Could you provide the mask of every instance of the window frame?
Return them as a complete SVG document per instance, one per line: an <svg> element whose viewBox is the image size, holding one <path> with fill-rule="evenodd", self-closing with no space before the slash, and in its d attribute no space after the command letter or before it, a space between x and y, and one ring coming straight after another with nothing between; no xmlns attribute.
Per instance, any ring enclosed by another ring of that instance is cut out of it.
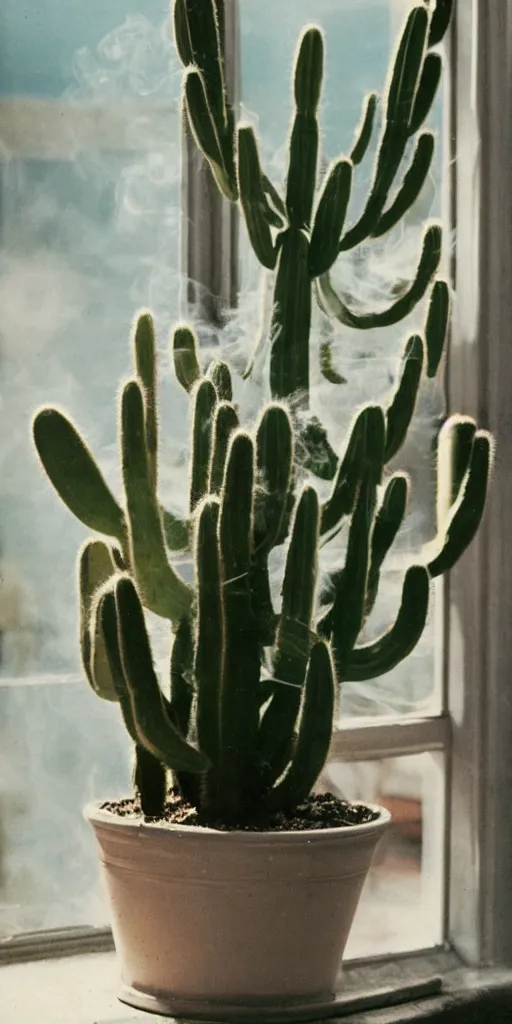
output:
<svg viewBox="0 0 512 1024"><path fill-rule="evenodd" d="M449 146L450 171L446 197L450 228L458 235L450 265L456 297L446 375L447 406L473 416L497 435L499 446L488 509L478 537L440 591L444 632L442 659L443 709L438 717L348 723L334 734L332 760L356 761L442 750L446 758L445 939L464 962L474 966L512 963L512 898L507 883L512 865L512 829L505 827L512 794L512 699L504 700L499 686L512 663L512 642L505 611L512 598L512 575L500 548L512 507L512 486L506 474L507 458L512 459L512 426L509 422L512 358L506 349L508 324L512 319L512 202L507 174L512 154L511 80L512 0L458 0L448 44ZM235 304L238 281L238 227L236 211L218 195L188 133L183 150L183 215L182 256L188 287L184 302L199 302L201 318L215 328L224 307ZM113 948L110 930L83 927L25 935L0 945L0 961L29 959ZM226 0L226 46L231 94L237 103L239 83L238 49L239 25L236 0ZM203 243L208 229L222 238L222 258L212 260ZM190 281L200 282L200 294L190 288ZM387 957L369 959L368 968Z"/></svg>

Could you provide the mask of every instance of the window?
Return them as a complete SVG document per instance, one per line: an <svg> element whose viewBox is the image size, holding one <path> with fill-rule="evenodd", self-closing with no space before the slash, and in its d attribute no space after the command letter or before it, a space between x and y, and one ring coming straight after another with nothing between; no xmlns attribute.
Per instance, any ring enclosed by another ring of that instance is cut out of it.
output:
<svg viewBox="0 0 512 1024"><path fill-rule="evenodd" d="M2 14L2 69L0 75L0 163L2 202L0 245L0 364L3 423L0 537L0 940L48 929L103 927L108 923L91 838L78 813L87 799L127 788L130 752L115 709L97 701L84 685L78 664L75 606L71 599L76 548L84 535L39 475L27 428L32 411L43 400L68 405L115 483L116 474L114 389L128 361L126 341L134 309L147 304L155 313L164 367L169 325L186 310L195 317L204 345L222 345L242 367L257 337L262 286L248 245L232 211L225 211L189 141L179 139L180 72L170 33L167 4L152 0L83 4L9 2ZM437 588L429 628L408 662L376 684L344 687L331 763L320 782L353 798L374 799L393 807L396 825L372 869L347 951L352 958L440 946L448 938L472 962L505 959L512 947L505 879L512 863L511 839L500 823L508 812L511 716L502 694L512 660L506 615L512 579L500 547L511 502L506 477L510 391L506 372L507 304L510 287L510 201L506 170L511 145L508 125L507 0L459 2L444 91L431 119L440 141L434 177L400 237L384 238L382 249L359 253L366 273L356 275L349 262L337 269L350 284L382 297L415 257L421 219L430 212L456 231L452 268L457 298L446 386L425 390L401 465L413 474L415 500L373 621L376 632L394 616L404 561L432 535L433 442L445 405L475 415L498 434L500 449L491 504L482 534L444 589ZM311 18L312 0L228 0L228 51L233 91L239 90L244 116L258 125L267 166L278 176L283 167L291 63L298 31ZM365 91L382 88L392 41L410 0L317 0L313 13L328 31L327 80L322 113L325 160L348 148ZM363 336L334 331L333 361L349 382L347 391L316 382L313 394L335 445L341 443L353 403L388 392L403 339L403 328ZM162 486L178 512L185 436L183 403L163 369L163 428L169 448ZM263 379L257 368L243 396L249 408ZM207 229L223 240L221 259L211 260Z"/></svg>

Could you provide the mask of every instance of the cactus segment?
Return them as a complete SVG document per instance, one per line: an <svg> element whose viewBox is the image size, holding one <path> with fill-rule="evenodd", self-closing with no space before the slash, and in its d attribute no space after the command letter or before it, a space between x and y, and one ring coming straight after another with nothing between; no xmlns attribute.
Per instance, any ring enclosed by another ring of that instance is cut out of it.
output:
<svg viewBox="0 0 512 1024"><path fill-rule="evenodd" d="M223 72L222 43L220 34L215 0L185 0L186 17L194 64L199 68L204 82L208 106L211 112L213 122L217 125L219 133L223 133L227 126L226 96ZM185 56L188 49L184 29L180 35Z"/></svg>
<svg viewBox="0 0 512 1024"><path fill-rule="evenodd" d="M160 513L151 481L145 439L144 409L142 393L137 381L130 381L125 386L122 394L121 429L123 476L128 512L129 540L133 570L146 607L154 613L177 623L188 613L192 600L192 591L182 580L168 562Z"/></svg>
<svg viewBox="0 0 512 1024"><path fill-rule="evenodd" d="M238 812L241 794L254 755L259 715L260 650L252 606L249 579L252 547L254 470L254 449L252 440L245 432L237 431L230 442L222 490L219 529L224 637L220 718L221 749L220 754L220 771L222 798L226 800L227 813Z"/></svg>
<svg viewBox="0 0 512 1024"><path fill-rule="evenodd" d="M229 173L214 122L209 108L203 79L199 71L192 69L187 72L185 80L185 100L189 123L197 145L209 163L220 190L230 201L235 201L238 197L236 187Z"/></svg>
<svg viewBox="0 0 512 1024"><path fill-rule="evenodd" d="M97 630L96 615L93 620L91 614L96 594L116 572L116 567L110 548L104 542L97 540L89 540L81 547L78 562L79 598L79 629L81 660L88 682L97 694L107 700L117 700L117 695L113 693L107 677L107 687L95 676L92 661L94 636Z"/></svg>
<svg viewBox="0 0 512 1024"><path fill-rule="evenodd" d="M232 402L233 394L231 372L227 363L223 360L218 359L212 362L207 371L207 376L212 382L216 390L219 401Z"/></svg>
<svg viewBox="0 0 512 1024"><path fill-rule="evenodd" d="M429 24L428 14L423 4L414 7L407 19L399 45L387 95L387 119L394 132L407 134L423 65Z"/></svg>
<svg viewBox="0 0 512 1024"><path fill-rule="evenodd" d="M440 535L446 524L451 509L459 495L462 484L470 464L473 444L476 433L476 423L472 418L456 415L452 415L445 421L438 435L437 450L437 484L436 507L437 530Z"/></svg>
<svg viewBox="0 0 512 1024"><path fill-rule="evenodd" d="M420 335L413 335L408 341L405 350L399 382L390 405L386 413L386 436L385 461L389 462L397 453L403 445L411 422L415 407L422 373L424 356L423 341Z"/></svg>
<svg viewBox="0 0 512 1024"><path fill-rule="evenodd" d="M311 630L316 586L319 519L319 506L317 492L311 487L305 487L297 504L286 561L282 592L282 604L273 657L273 674L278 683L271 702L267 708L260 725L258 743L263 762L269 767L274 782L286 767L289 748L299 708L311 643Z"/></svg>
<svg viewBox="0 0 512 1024"><path fill-rule="evenodd" d="M344 224L350 196L352 177L352 163L346 159L337 161L332 167L326 179L316 210L310 244L308 265L310 276L314 278L327 272L332 266L338 256L340 240Z"/></svg>
<svg viewBox="0 0 512 1024"><path fill-rule="evenodd" d="M320 101L323 77L324 49L324 42L322 33L318 28L313 26L304 31L299 41L294 71L294 95L297 111L304 115L315 115Z"/></svg>
<svg viewBox="0 0 512 1024"><path fill-rule="evenodd" d="M447 524L445 524L441 550L436 557L429 562L428 567L431 576L435 577L450 570L459 559L473 539L480 524L483 515L491 466L492 452L492 439L486 431L477 430L475 434L468 468L459 492L459 497L452 507Z"/></svg>
<svg viewBox="0 0 512 1024"><path fill-rule="evenodd" d="M224 474L227 452L231 436L240 424L235 407L229 402L220 401L216 408L212 434L213 435L209 473L208 491L213 494L220 494Z"/></svg>
<svg viewBox="0 0 512 1024"><path fill-rule="evenodd" d="M450 308L450 298L448 285L444 280L439 280L434 283L431 293L425 329L425 337L427 352L427 376L432 379L436 376L442 356L448 328Z"/></svg>
<svg viewBox="0 0 512 1024"><path fill-rule="evenodd" d="M198 346L196 334L187 327L179 327L174 330L172 346L174 369L177 380L188 394L201 376L201 372L197 352Z"/></svg>
<svg viewBox="0 0 512 1024"><path fill-rule="evenodd" d="M212 382L204 378L199 384L195 395L192 446L190 492L189 506L191 514L202 498L207 494L212 446L213 421L217 402L216 390Z"/></svg>
<svg viewBox="0 0 512 1024"><path fill-rule="evenodd" d="M376 516L371 537L371 552L365 606L365 618L367 618L373 608L377 596L380 579L380 573L384 560L390 549L403 522L407 506L409 491L409 480L403 473L397 473L390 478L387 484L383 499Z"/></svg>
<svg viewBox="0 0 512 1024"><path fill-rule="evenodd" d="M189 731L193 697L192 677L193 667L194 643L190 621L187 617L178 626L172 646L170 664L170 712L173 723L185 737Z"/></svg>
<svg viewBox="0 0 512 1024"><path fill-rule="evenodd" d="M131 579L125 576L118 578L115 587L115 598L118 623L118 631L121 659L126 686L129 693L134 725L140 743L161 762L172 770L199 773L205 771L209 763L206 755L189 744L172 723L165 707L163 698L153 666L149 641L145 624L143 610L136 590Z"/></svg>
<svg viewBox="0 0 512 1024"><path fill-rule="evenodd" d="M197 609L196 642L194 656L194 673L197 689L197 710L196 721L198 746L206 754L213 766L218 764L220 748L220 717L219 712L221 700L223 648L223 628L218 531L220 505L218 499L206 499L200 508L198 515L197 535L195 556L198 600Z"/></svg>
<svg viewBox="0 0 512 1024"><path fill-rule="evenodd" d="M267 207L257 146L256 137L250 126L238 128L238 184L241 203L250 240L255 253L261 264L268 269L273 270L276 264L277 252L273 242L269 221L266 211Z"/></svg>
<svg viewBox="0 0 512 1024"><path fill-rule="evenodd" d="M189 546L189 528L187 522L181 520L172 513L161 506L160 512L165 541L167 548L172 551L181 551L188 550Z"/></svg>
<svg viewBox="0 0 512 1024"><path fill-rule="evenodd" d="M332 647L335 664L341 679L345 678L345 666L362 628L365 613L367 584L369 567L371 534L376 503L376 482L368 472L362 479L350 525L344 569L338 578L332 612Z"/></svg>
<svg viewBox="0 0 512 1024"><path fill-rule="evenodd" d="M277 543L282 542L286 529L285 519L288 512L294 452L292 427L289 415L284 407L272 403L264 410L256 431L256 453L258 477L261 488L260 508L255 508L254 535L255 553L269 552ZM261 522L258 522L258 512L261 512Z"/></svg>
<svg viewBox="0 0 512 1024"><path fill-rule="evenodd" d="M432 106L440 83L442 72L442 60L439 55L430 53L426 56L409 125L409 135L415 134L427 118Z"/></svg>
<svg viewBox="0 0 512 1024"><path fill-rule="evenodd" d="M361 121L356 131L356 136L350 156L353 165L356 166L361 163L365 156L372 136L375 120L375 116L377 108L378 98L375 93L371 93L365 98Z"/></svg>
<svg viewBox="0 0 512 1024"><path fill-rule="evenodd" d="M273 184L267 176L263 173L262 178L262 186L265 194L274 211L280 217L280 224L275 226L281 226L287 216L285 204L279 193Z"/></svg>
<svg viewBox="0 0 512 1024"><path fill-rule="evenodd" d="M135 748L135 760L133 776L133 782L135 793L139 796L142 812L146 818L158 819L162 816L165 804L167 788L167 774L165 768L156 757L138 743Z"/></svg>
<svg viewBox="0 0 512 1024"><path fill-rule="evenodd" d="M305 680L296 739L294 743L289 766L283 778L270 793L268 800L270 808L293 808L307 798L311 791L326 762L331 742L335 701L335 685L334 672L328 646L320 640L313 645L309 659Z"/></svg>
<svg viewBox="0 0 512 1024"><path fill-rule="evenodd" d="M309 391L309 336L311 321L311 284L308 267L309 244L306 235L301 231L290 229L283 234L282 244L278 260L271 331L270 381L272 398L277 399L287 398L299 392L307 395Z"/></svg>
<svg viewBox="0 0 512 1024"><path fill-rule="evenodd" d="M173 24L175 45L180 59L185 68L194 63L194 57L188 22L186 0L175 0L174 5Z"/></svg>
<svg viewBox="0 0 512 1024"><path fill-rule="evenodd" d="M424 566L413 565L406 572L403 586L401 605L395 622L391 628L373 643L353 649L345 662L340 681L363 681L379 677L393 669L411 653L421 637L427 621L430 589L429 573Z"/></svg>
<svg viewBox="0 0 512 1024"><path fill-rule="evenodd" d="M130 737L135 744L139 743L137 731L133 714L129 691L127 687L121 656L118 628L118 617L116 607L114 585L112 588L103 592L98 608L98 622L101 629L102 637L109 662L111 676L116 692L125 726Z"/></svg>
<svg viewBox="0 0 512 1024"><path fill-rule="evenodd" d="M317 280L323 302L330 313L346 326L358 329L371 329L390 326L405 318L414 308L423 297L438 268L441 256L441 229L435 224L427 229L423 239L422 251L414 280L405 293L401 296L387 309L377 313L356 314L343 302L332 287L328 274L322 276Z"/></svg>
<svg viewBox="0 0 512 1024"><path fill-rule="evenodd" d="M33 422L33 438L40 460L47 475L62 501L81 523L100 533L114 537L123 545L125 541L125 525L124 514L108 487L97 464L87 446L70 420L58 410L50 407L44 407L38 411Z"/></svg>
<svg viewBox="0 0 512 1024"><path fill-rule="evenodd" d="M157 456L158 438L157 403L156 346L153 319L149 313L143 313L138 317L134 338L134 349L136 374L144 396L145 426L146 445L148 456L148 460L153 486L157 487Z"/></svg>
<svg viewBox="0 0 512 1024"><path fill-rule="evenodd" d="M430 170L434 153L434 135L429 132L424 132L418 138L412 162L404 177L402 185L390 207L383 213L372 233L372 237L380 237L389 231L399 223L418 198L424 185Z"/></svg>
<svg viewBox="0 0 512 1024"><path fill-rule="evenodd" d="M319 139L319 128L316 115L296 113L289 142L289 165L286 186L286 206L290 227L298 230L309 227L311 223L316 183Z"/></svg>
<svg viewBox="0 0 512 1024"><path fill-rule="evenodd" d="M343 517L352 513L356 499L358 487L366 468L373 464L373 474L377 485L380 481L384 451L385 426L381 406L370 405L363 408L357 416L349 432L349 439L343 456L339 461L337 473L328 500L322 505L321 520L321 535L328 533L338 525Z"/></svg>
<svg viewBox="0 0 512 1024"><path fill-rule="evenodd" d="M435 8L432 14L431 18L428 42L429 47L433 47L439 44L444 37L449 26L451 18L453 6L453 0L436 0Z"/></svg>

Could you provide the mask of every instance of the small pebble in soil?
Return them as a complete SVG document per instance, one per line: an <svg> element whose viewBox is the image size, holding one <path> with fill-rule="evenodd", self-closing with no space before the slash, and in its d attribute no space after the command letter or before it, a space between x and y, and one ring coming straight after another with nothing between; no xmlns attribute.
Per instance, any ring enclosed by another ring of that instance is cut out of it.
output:
<svg viewBox="0 0 512 1024"><path fill-rule="evenodd" d="M163 816L157 819L149 819L144 817L141 811L140 802L134 798L127 798L115 801L105 801L100 807L120 817L139 821L143 820L185 826L189 825L208 827L220 831L296 831L319 830L337 827L347 827L371 822L379 816L377 812L361 804L353 804L339 798L330 793L316 794L312 795L289 812L282 811L266 817L254 816L228 824L205 816L184 800L179 793L172 791L168 794Z"/></svg>

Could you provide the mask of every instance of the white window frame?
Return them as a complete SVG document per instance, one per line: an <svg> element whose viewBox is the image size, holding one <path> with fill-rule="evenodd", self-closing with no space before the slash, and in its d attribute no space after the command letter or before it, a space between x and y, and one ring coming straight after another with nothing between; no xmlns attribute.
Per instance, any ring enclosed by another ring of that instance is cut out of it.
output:
<svg viewBox="0 0 512 1024"><path fill-rule="evenodd" d="M449 221L456 234L452 268L456 296L446 380L448 408L472 415L496 434L499 446L488 509L478 537L444 586L443 709L439 717L349 724L335 733L332 750L333 760L360 761L442 750L446 764L446 843L445 942L451 952L409 957L411 974L452 971L458 960L474 966L512 965L512 896L509 883L512 867L512 828L508 821L512 796L512 699L503 689L512 668L512 633L506 612L512 608L512 564L507 564L505 544L507 526L512 520L512 433L512 359L509 336L512 319L512 194L509 183L512 164L512 0L458 0L449 42L450 172ZM215 327L225 306L234 304L237 288L237 219L232 207L219 199L189 141L184 148L184 211L183 260L188 280L199 281L204 303L202 316ZM83 928L21 937L0 949L0 959L24 959L111 948L110 930ZM227 52L236 55L238 31L235 0L226 0ZM204 236L216 226L223 240L222 259L213 261L203 245ZM236 99L239 66L233 60L230 86ZM383 958L373 959L369 968L377 975ZM203 196L199 224L197 196ZM350 969L357 977L361 967L354 963ZM198 293L187 296L198 302Z"/></svg>

